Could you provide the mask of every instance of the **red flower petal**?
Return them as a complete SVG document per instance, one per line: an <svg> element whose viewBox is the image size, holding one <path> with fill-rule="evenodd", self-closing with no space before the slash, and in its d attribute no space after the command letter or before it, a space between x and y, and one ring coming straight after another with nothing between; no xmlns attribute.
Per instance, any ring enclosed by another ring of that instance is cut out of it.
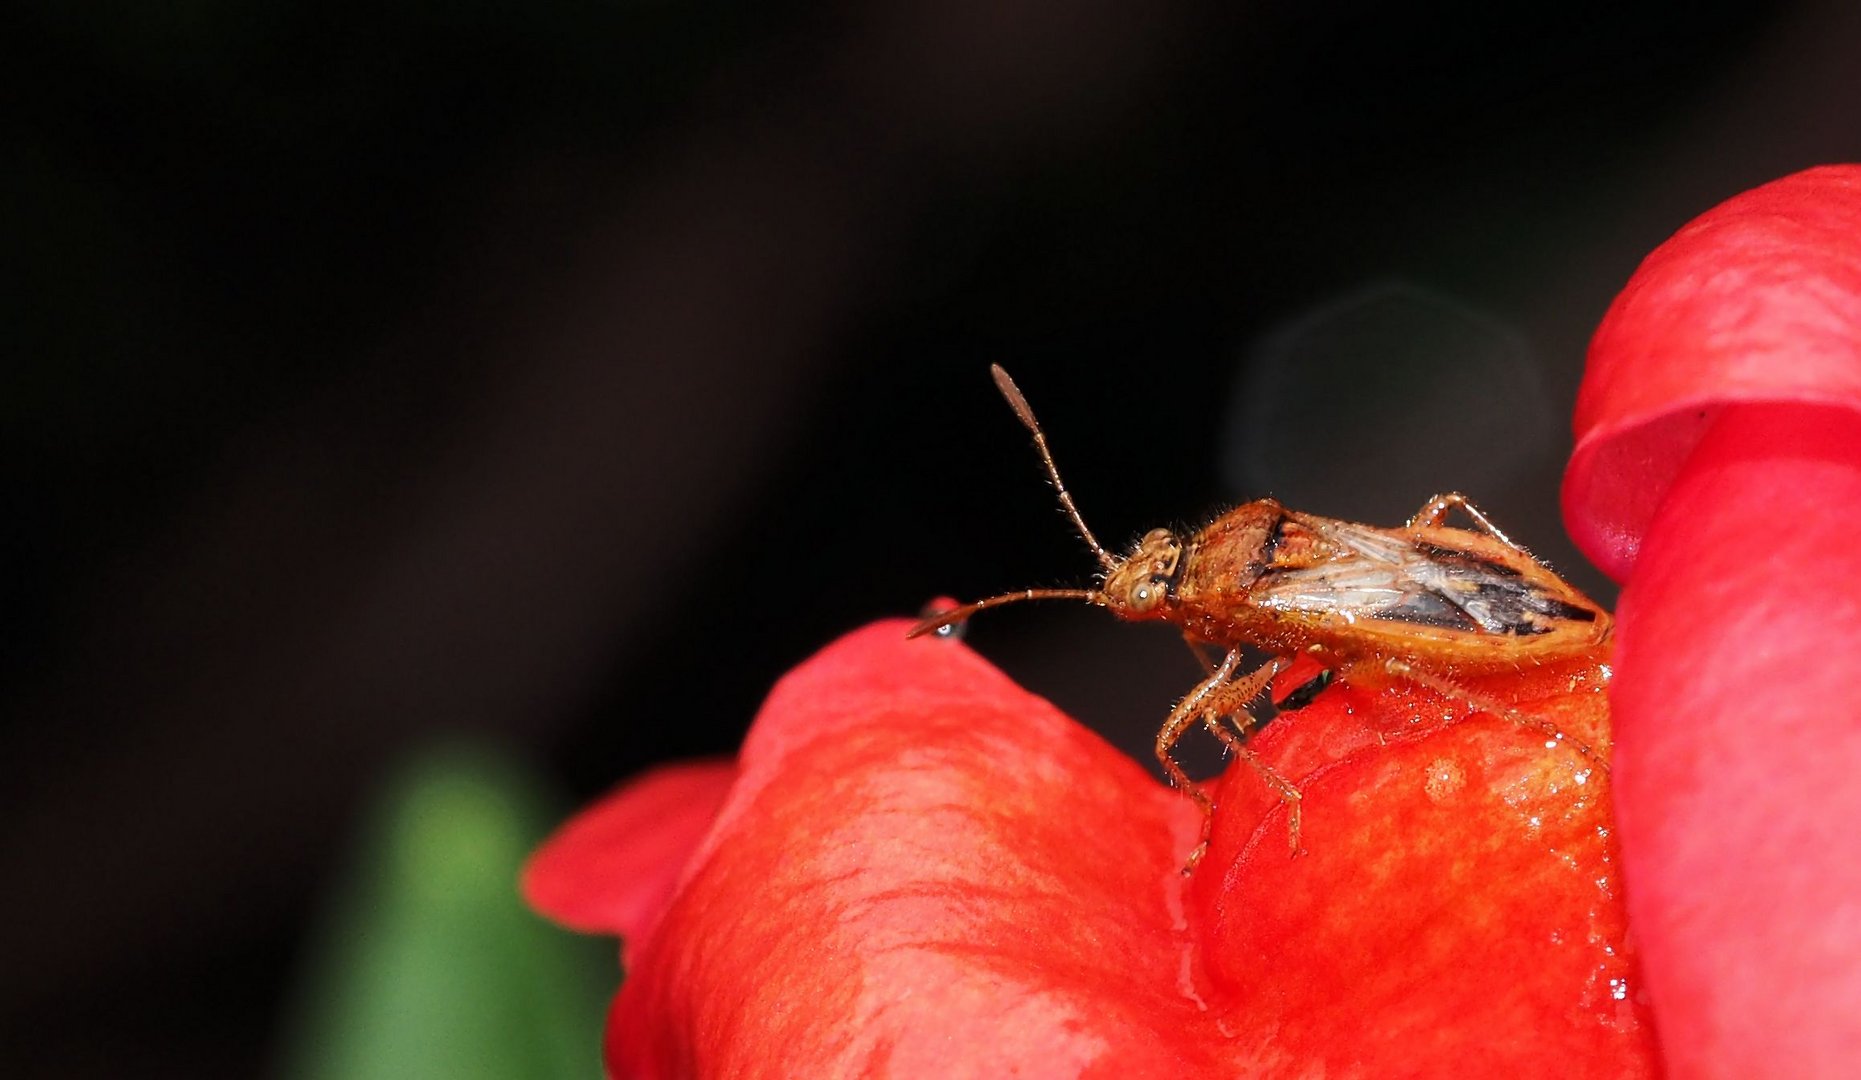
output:
<svg viewBox="0 0 1861 1080"><path fill-rule="evenodd" d="M1609 310L1593 340L1575 417L1577 446L1565 477L1563 499L1567 525L1585 554L1618 581L1628 580L1643 534L1688 454L1726 403L1800 402L1861 408L1861 368L1855 349L1861 338L1861 166L1839 165L1808 170L1744 193L1697 219L1649 255Z"/></svg>
<svg viewBox="0 0 1861 1080"><path fill-rule="evenodd" d="M1137 973L1177 972L1174 860L1193 843L1195 811L1120 755L952 641L904 641L905 623L892 621L852 635L789 675L777 686L744 747L744 780L731 799L707 856L639 956L616 1004L609 1034L610 1067L620 1076L1009 1075L1016 1067L1041 1075L1071 1074L1089 1062L1120 1062L1142 1075L1183 1075L1209 1063L1173 1046L1175 1031L1195 1010L1182 996L1143 984Z"/></svg>
<svg viewBox="0 0 1861 1080"><path fill-rule="evenodd" d="M521 890L528 904L565 925L581 931L613 933L632 940L648 932L674 891L677 880L712 823L738 772L734 762L700 761L661 767L620 786L561 829L532 856L522 875Z"/></svg>
<svg viewBox="0 0 1861 1080"><path fill-rule="evenodd" d="M1594 748L1591 757L1549 744L1545 735L1416 688L1343 686L1324 695L1310 709L1274 721L1251 745L1282 772L1302 780L1305 854L1287 859L1279 801L1244 768L1226 775L1209 863L1227 870L1195 878L1196 909L1207 916L1202 946L1213 978L1231 993L1239 1016L1269 1019L1274 1050L1317 1075L1400 1075L1418 1072L1417 1053L1438 1054L1459 1075L1633 1076L1656 1072L1646 999L1629 949L1608 811L1606 677L1596 658L1464 682L1474 693L1498 700Z"/></svg>
<svg viewBox="0 0 1861 1080"><path fill-rule="evenodd" d="M1503 720L1476 718L1425 693L1334 691L1271 726L1260 745L1304 784L1307 856L1288 858L1283 807L1244 769L1231 784L1209 856L1188 886L1178 870L1198 831L1194 806L953 641L903 641L903 623L880 623L833 646L778 685L745 746L742 777L662 921L641 943L609 1026L609 1064L618 1076L970 1076L1399 1074L1448 1060L1461 1072L1631 1076L1653 1072L1648 1030L1634 999L1594 763ZM1603 738L1594 666L1576 665L1494 687L1579 738Z"/></svg>
<svg viewBox="0 0 1861 1080"><path fill-rule="evenodd" d="M1853 834L1861 815L1861 695L1854 662L1861 648L1861 418L1849 410L1806 406L1746 406L1728 410L1695 450L1660 511L1621 603L1619 676L1613 695L1619 725L1618 800L1633 916L1670 1066L1675 1076L1849 1076L1861 1061L1861 867Z"/></svg>
<svg viewBox="0 0 1861 1080"><path fill-rule="evenodd" d="M1650 256L1607 316L1593 343L1578 415L1579 446L1566 478L1565 507L1573 533L1610 573L1626 578L1617 633L1621 672L1612 695L1620 738L1616 771L1629 896L1669 1064L1677 1075L1849 1075L1861 1057L1861 925L1853 914L1861 888L1861 858L1844 832L1861 811L1861 729L1853 660L1861 650L1861 279L1861 166L1832 166L1797 174L1740 196L1701 216Z"/></svg>

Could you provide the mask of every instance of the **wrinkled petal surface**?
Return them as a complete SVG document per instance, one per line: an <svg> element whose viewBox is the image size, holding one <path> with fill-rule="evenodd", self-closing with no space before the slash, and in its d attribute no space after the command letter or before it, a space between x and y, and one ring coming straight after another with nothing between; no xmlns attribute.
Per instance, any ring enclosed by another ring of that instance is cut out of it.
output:
<svg viewBox="0 0 1861 1080"><path fill-rule="evenodd" d="M1619 674L1613 694L1619 741L1615 772L1630 905L1670 1069L1679 1076L1852 1076L1861 1053L1861 850L1846 834L1861 811L1861 543L1861 166L1828 166L1788 177L1734 198L1690 224L1648 258L1612 308L1593 342L1577 419L1579 446L1566 478L1565 507L1572 534L1624 585L1617 629Z"/></svg>
<svg viewBox="0 0 1861 1080"><path fill-rule="evenodd" d="M1245 766L1228 774L1210 852L1192 879L1179 872L1201 825L1195 806L953 640L903 640L904 622L885 622L848 636L791 674L775 689L745 744L740 777L660 923L639 943L609 1025L608 1063L617 1076L1119 1077L1480 1075L1643 1076L1656 1072L1650 1027L1625 939L1599 757L1608 736L1599 657L1486 685L1528 715L1596 748L1586 756L1529 725L1484 716L1421 691L1337 687L1269 726L1257 745L1304 789L1304 855L1289 856L1285 807Z"/></svg>

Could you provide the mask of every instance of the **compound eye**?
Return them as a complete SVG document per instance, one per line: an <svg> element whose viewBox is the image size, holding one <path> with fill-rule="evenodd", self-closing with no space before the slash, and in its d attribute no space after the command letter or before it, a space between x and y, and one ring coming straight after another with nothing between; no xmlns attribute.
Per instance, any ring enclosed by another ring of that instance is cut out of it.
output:
<svg viewBox="0 0 1861 1080"><path fill-rule="evenodd" d="M1169 529L1163 528L1155 528L1146 533L1140 544L1141 547L1149 547L1172 539L1173 535Z"/></svg>
<svg viewBox="0 0 1861 1080"><path fill-rule="evenodd" d="M1128 606L1135 613L1145 613L1155 608L1165 596L1166 588L1163 584L1150 581L1140 581L1131 588L1128 599Z"/></svg>

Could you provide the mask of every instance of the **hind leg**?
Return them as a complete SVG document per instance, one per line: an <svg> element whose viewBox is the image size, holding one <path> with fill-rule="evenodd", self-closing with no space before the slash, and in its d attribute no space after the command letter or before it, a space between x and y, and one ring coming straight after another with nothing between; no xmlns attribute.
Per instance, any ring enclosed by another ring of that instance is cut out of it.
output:
<svg viewBox="0 0 1861 1080"><path fill-rule="evenodd" d="M1407 681L1473 707L1476 711L1490 714L1525 729L1541 733L1558 744L1571 747L1607 775L1610 769L1606 756L1586 743L1569 735L1553 722L1529 714L1503 701L1473 691L1448 678L1419 670L1405 661L1390 659L1375 664L1373 669L1387 676Z"/></svg>
<svg viewBox="0 0 1861 1080"><path fill-rule="evenodd" d="M1441 527L1449 512L1458 508L1482 530L1495 539L1519 552L1529 555L1528 551L1510 538L1482 511L1464 494L1456 492L1435 495L1409 519L1406 527L1410 529Z"/></svg>

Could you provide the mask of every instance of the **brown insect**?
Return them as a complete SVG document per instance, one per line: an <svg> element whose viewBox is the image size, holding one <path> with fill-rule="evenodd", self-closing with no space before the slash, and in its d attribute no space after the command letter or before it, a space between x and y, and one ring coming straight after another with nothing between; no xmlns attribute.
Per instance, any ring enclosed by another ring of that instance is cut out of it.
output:
<svg viewBox="0 0 1861 1080"><path fill-rule="evenodd" d="M1268 498L1235 507L1191 535L1151 529L1123 559L1108 553L1088 529L1058 471L1043 431L1019 389L1001 367L993 366L996 385L1030 433L1063 507L1104 570L1099 589L1021 589L927 617L909 632L913 637L955 624L984 609L1038 599L1077 599L1108 608L1121 620L1170 622L1180 628L1208 673L1172 710L1158 734L1154 750L1169 778L1203 807L1205 847L1213 802L1178 766L1171 751L1188 728L1199 722L1262 777L1287 803L1292 850L1299 851L1300 791L1244 745L1247 734L1259 726L1254 703L1295 656L1307 655L1348 681L1373 685L1391 680L1412 682L1563 741L1556 726L1472 693L1455 681L1460 677L1523 668L1582 655L1609 639L1611 615L1512 541L1462 494L1432 497L1403 527L1381 528L1293 511ZM1275 655L1266 664L1242 670L1247 646ZM1477 529L1447 527L1445 519L1458 508ZM1200 650L1203 643L1227 650L1212 667ZM1596 758L1587 746L1568 740L1580 753Z"/></svg>

